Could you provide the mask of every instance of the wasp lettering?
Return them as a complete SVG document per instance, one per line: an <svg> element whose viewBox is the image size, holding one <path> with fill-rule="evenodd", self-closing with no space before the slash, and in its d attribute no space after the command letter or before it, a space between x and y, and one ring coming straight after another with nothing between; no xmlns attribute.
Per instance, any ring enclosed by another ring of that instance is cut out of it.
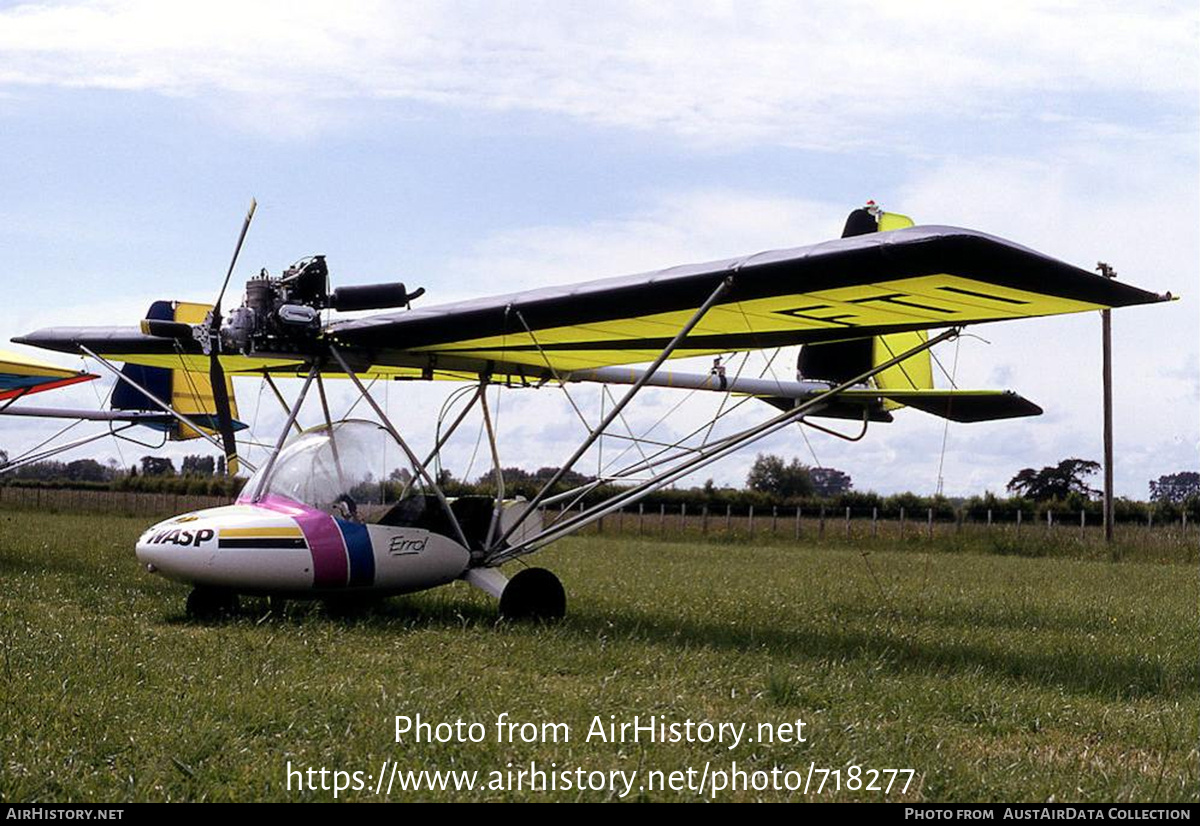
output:
<svg viewBox="0 0 1200 826"><path fill-rule="evenodd" d="M178 545L199 547L203 543L213 539L215 535L213 529L202 529L193 531L176 529L161 531L147 540L147 544L163 544L170 543Z"/></svg>

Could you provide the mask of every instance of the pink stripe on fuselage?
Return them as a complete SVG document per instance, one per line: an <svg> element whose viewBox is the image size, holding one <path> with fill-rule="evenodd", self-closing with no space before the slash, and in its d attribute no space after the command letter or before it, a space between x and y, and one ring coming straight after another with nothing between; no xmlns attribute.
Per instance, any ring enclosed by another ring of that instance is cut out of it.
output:
<svg viewBox="0 0 1200 826"><path fill-rule="evenodd" d="M349 564L343 537L333 517L326 513L280 496L268 495L257 502L247 503L286 515L295 520L304 534L312 556L315 588L342 587L347 584L349 575Z"/></svg>

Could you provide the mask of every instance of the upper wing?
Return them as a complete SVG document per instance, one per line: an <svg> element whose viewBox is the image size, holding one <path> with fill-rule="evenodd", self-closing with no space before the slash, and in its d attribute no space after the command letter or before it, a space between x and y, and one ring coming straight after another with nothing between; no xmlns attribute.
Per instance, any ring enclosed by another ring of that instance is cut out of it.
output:
<svg viewBox="0 0 1200 826"><path fill-rule="evenodd" d="M732 286L673 354L680 357L863 337L913 330L1091 310L1159 301L1165 297L1105 278L1012 243L975 231L950 227L924 226L835 240L812 246L757 254L748 257L399 312L333 323L327 333L338 344L370 352L373 362L404 362L422 354L439 364L465 361L525 365L562 371L653 360L725 278L732 277Z"/></svg>
<svg viewBox="0 0 1200 826"><path fill-rule="evenodd" d="M552 373L653 360L727 277L733 284L672 355L678 357L876 336L909 331L1149 303L1170 298L1105 278L996 237L954 227L920 226L839 239L809 246L708 263L333 322L324 331L360 374L405 378L469 378L483 371L545 377ZM77 352L82 345L115 361L201 371L208 362L195 342L182 343L142 334L135 328L50 328L16 340L53 349ZM302 353L222 354L227 373L296 372L306 369Z"/></svg>
<svg viewBox="0 0 1200 826"><path fill-rule="evenodd" d="M98 378L95 374L62 368L52 364L9 351L0 350L0 401L13 399L33 393Z"/></svg>

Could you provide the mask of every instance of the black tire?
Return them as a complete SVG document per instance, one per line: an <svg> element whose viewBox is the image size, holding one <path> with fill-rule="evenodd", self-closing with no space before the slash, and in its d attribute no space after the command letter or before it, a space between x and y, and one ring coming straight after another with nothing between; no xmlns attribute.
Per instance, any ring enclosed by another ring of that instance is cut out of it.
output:
<svg viewBox="0 0 1200 826"><path fill-rule="evenodd" d="M236 613L239 607L239 601L236 593L221 589L196 586L187 597L186 608L187 616L200 620L210 620L219 619Z"/></svg>
<svg viewBox="0 0 1200 826"><path fill-rule="evenodd" d="M565 617L566 603L565 591L559 579L549 570L538 568L529 568L522 570L509 580L500 598L499 611L503 618L513 620L557 620Z"/></svg>

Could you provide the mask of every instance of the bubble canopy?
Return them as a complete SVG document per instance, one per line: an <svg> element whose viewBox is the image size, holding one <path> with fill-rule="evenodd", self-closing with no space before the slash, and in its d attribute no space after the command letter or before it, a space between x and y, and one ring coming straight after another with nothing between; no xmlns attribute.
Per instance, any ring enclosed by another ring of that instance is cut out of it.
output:
<svg viewBox="0 0 1200 826"><path fill-rule="evenodd" d="M387 430L379 424L364 420L351 419L317 426L294 436L286 443L273 463L267 463L250 478L239 501L260 500L267 496L281 497L321 510L341 509L354 516L362 505L382 505L384 496L383 473L387 455L400 456L400 450Z"/></svg>

